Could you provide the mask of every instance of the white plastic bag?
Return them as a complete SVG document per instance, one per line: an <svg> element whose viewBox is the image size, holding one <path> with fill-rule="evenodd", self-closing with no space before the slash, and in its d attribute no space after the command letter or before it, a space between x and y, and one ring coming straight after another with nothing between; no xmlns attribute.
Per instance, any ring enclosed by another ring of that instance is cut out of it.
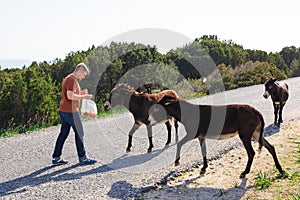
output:
<svg viewBox="0 0 300 200"><path fill-rule="evenodd" d="M95 118L97 115L97 107L95 102L91 100L83 99L81 103L81 111L82 115L88 116L92 118Z"/></svg>

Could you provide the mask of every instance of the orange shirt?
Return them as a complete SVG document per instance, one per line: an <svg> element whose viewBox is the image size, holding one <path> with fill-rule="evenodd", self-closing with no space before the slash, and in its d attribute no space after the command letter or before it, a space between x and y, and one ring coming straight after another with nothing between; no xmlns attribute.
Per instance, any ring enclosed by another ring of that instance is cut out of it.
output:
<svg viewBox="0 0 300 200"><path fill-rule="evenodd" d="M62 87L62 98L60 102L59 109L61 111L70 113L79 112L80 102L80 100L69 100L67 97L67 91L72 91L76 94L80 94L80 87L74 75L70 74L63 80Z"/></svg>

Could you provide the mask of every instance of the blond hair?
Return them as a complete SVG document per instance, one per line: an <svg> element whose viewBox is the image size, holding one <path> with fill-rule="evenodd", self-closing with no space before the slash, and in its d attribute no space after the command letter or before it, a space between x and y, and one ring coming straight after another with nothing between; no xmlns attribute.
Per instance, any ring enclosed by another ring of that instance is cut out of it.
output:
<svg viewBox="0 0 300 200"><path fill-rule="evenodd" d="M75 68L74 72L78 71L78 70L82 69L88 73L86 74L89 74L89 70L85 63L82 62L78 64Z"/></svg>

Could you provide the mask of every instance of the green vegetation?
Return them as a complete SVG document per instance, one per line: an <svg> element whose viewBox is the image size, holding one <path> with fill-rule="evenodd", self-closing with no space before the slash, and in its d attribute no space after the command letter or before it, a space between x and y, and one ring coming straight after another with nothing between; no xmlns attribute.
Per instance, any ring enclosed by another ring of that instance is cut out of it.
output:
<svg viewBox="0 0 300 200"><path fill-rule="evenodd" d="M263 174L261 171L255 176L254 180L255 179L254 187L257 189L265 189L269 187L272 183L270 179L266 173Z"/></svg>
<svg viewBox="0 0 300 200"><path fill-rule="evenodd" d="M294 142L298 138L299 140L299 134L296 138L289 138L293 143L297 144L296 148L293 147L289 153L289 155L281 160L286 167L289 168L290 174L287 171L284 175L280 174L276 175L274 178L270 178L278 172L275 168L270 171L270 177L265 173L263 174L260 172L255 176L254 181L255 179L254 187L259 190L269 188L265 191L274 191L279 194L275 198L279 200L283 199L300 200L300 194L299 188L300 178L299 168L300 160L300 142Z"/></svg>
<svg viewBox="0 0 300 200"><path fill-rule="evenodd" d="M299 163L300 165L300 140L299 142L295 142L298 146L298 147L297 156L296 154L298 161L297 159L297 163Z"/></svg>
<svg viewBox="0 0 300 200"><path fill-rule="evenodd" d="M50 62L45 61L40 63L34 62L29 66L22 69L8 69L0 70L0 135L9 135L8 132L20 133L36 128L55 125L59 123L59 118L57 111L60 99L61 82L65 76L73 71L75 66L80 62L84 62L89 66L92 73L81 82L81 88L87 88L95 97L100 117L104 114L103 103L111 90L118 82L135 81L137 85L146 84L153 90L171 88L175 89L181 97L189 99L221 91L263 83L266 77L272 76L282 79L300 75L300 49L293 46L284 48L279 52L268 53L261 50L249 50L231 41L220 41L215 35L196 38L193 42L182 47L170 51L165 55L159 53L156 47L142 44L128 43L117 43L113 42L108 46L92 47L85 51L71 52L63 59L58 58ZM139 73L130 73L134 69ZM143 83L139 82L141 77L143 78Z"/></svg>

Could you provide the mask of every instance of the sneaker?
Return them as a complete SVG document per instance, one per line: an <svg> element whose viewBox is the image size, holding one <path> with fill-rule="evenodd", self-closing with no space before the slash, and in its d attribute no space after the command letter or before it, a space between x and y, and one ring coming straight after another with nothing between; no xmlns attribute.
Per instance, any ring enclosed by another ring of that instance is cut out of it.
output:
<svg viewBox="0 0 300 200"><path fill-rule="evenodd" d="M98 161L95 160L84 157L85 158L79 158L79 162L80 164L91 165L96 163Z"/></svg>
<svg viewBox="0 0 300 200"><path fill-rule="evenodd" d="M66 160L59 158L53 158L52 160L52 164L55 165L61 165L69 163L68 162L68 160Z"/></svg>

